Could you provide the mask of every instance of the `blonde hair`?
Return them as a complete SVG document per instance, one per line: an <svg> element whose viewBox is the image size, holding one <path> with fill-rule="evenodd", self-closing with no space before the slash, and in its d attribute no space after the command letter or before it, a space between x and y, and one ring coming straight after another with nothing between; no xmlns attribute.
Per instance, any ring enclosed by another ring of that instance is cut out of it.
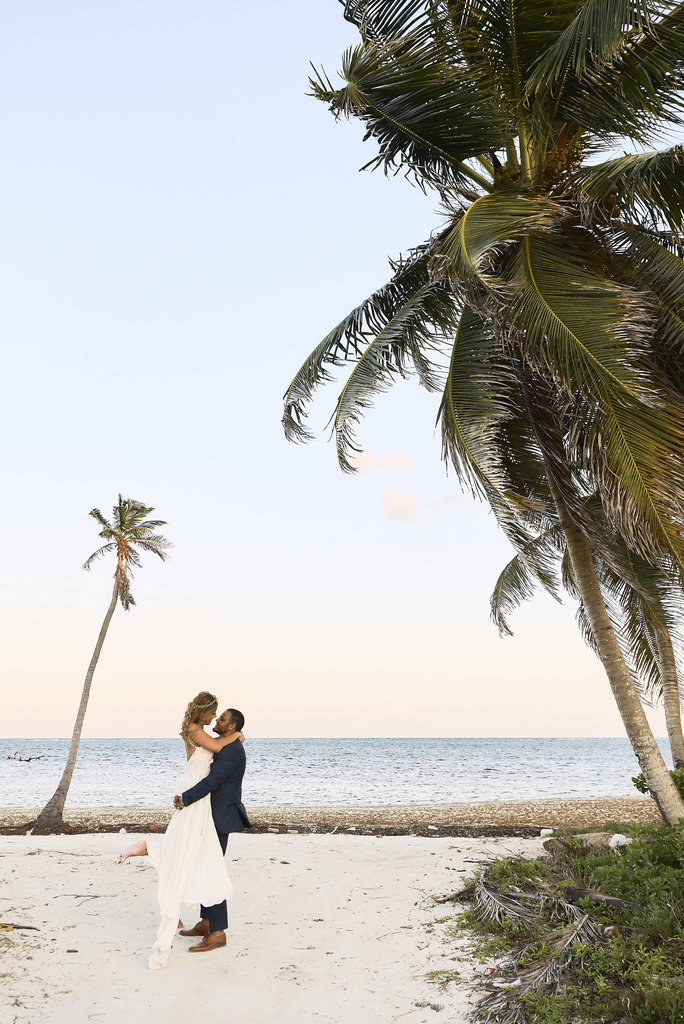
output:
<svg viewBox="0 0 684 1024"><path fill-rule="evenodd" d="M188 739L190 726L199 723L200 717L211 709L217 710L218 706L218 700L216 696L206 691L202 691L193 698L188 705L181 726L180 735L184 740Z"/></svg>

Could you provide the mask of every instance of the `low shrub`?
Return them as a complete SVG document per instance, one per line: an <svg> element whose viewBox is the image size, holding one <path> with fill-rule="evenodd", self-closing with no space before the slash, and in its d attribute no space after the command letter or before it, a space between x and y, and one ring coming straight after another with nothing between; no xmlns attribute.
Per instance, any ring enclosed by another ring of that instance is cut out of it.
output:
<svg viewBox="0 0 684 1024"><path fill-rule="evenodd" d="M502 956L500 968L487 981L490 989L475 1012L475 1019L536 1024L684 1024L684 834L681 827L651 827L638 825L623 829L633 841L621 849L589 854L570 844L566 855L551 862L514 859L496 862L483 871L467 895L473 904L458 919L472 933L476 948Z"/></svg>

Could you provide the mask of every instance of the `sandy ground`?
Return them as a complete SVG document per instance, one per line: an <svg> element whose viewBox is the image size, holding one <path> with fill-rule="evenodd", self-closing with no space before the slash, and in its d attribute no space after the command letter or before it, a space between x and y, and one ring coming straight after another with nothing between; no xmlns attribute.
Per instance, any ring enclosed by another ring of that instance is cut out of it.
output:
<svg viewBox="0 0 684 1024"><path fill-rule="evenodd" d="M37 931L0 929L0 1020L7 1024L125 1024L178 1024L207 1015L228 1024L351 1024L360 1021L376 1024L461 1024L468 1019L471 991L467 983L485 969L468 958L468 942L453 922L454 906L438 900L458 890L480 863L511 854L540 855L541 838L466 839L329 835L232 835L227 855L234 886L227 947L207 954L188 954L192 939L177 937L166 971L150 972L145 961L157 927L156 873L144 857L118 866L116 855L136 837L111 834L64 836L6 836L0 839L0 922L36 926ZM462 977L443 988L428 979L428 971L458 970ZM186 919L194 924L196 910L189 908Z"/></svg>

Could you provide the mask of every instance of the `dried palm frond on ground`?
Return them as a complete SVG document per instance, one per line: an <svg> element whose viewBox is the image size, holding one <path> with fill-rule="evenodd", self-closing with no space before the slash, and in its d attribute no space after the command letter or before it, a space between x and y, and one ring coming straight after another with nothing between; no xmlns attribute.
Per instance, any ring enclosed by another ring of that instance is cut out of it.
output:
<svg viewBox="0 0 684 1024"><path fill-rule="evenodd" d="M555 848L553 860L530 861L512 860L491 862L456 898L472 902L460 919L476 937L476 946L486 951L495 949L498 961L477 983L479 999L472 1019L493 1024L553 1024L578 1020L588 1024L620 1021L653 1024L684 1019L684 846L681 827L631 828L632 842L619 848L598 850L580 836L565 837L562 856Z"/></svg>

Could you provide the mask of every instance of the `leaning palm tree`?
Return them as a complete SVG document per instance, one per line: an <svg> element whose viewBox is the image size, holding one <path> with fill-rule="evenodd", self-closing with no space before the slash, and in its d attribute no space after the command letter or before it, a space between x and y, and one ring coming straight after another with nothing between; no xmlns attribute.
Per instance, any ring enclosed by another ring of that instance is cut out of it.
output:
<svg viewBox="0 0 684 1024"><path fill-rule="evenodd" d="M549 569L526 553L529 540L555 522L562 528L579 594L629 738L660 811L668 822L684 817L684 809L649 726L601 593L595 559L615 531L630 549L680 584L684 573L684 374L679 367L684 349L684 265L678 248L684 208L684 150L680 147L603 159L600 151L646 145L680 120L684 79L684 5L650 0L439 0L346 0L344 14L360 31L361 43L345 52L339 88L321 70L311 79L312 92L338 116L358 117L379 149L368 166L403 172L440 197L445 221L425 242L392 264L393 278L337 324L305 361L285 394L284 430L292 440L306 440L305 412L314 390L345 362L355 365L341 392L332 417L341 468L352 471L359 416L397 377L415 372L425 387L443 392L438 414L445 456L462 482L487 500L511 541L543 582ZM603 513L599 520L587 514L586 496L597 492Z"/></svg>
<svg viewBox="0 0 684 1024"><path fill-rule="evenodd" d="M99 536L105 543L86 559L83 568L89 570L95 561L108 554L114 554L116 561L112 594L86 674L65 768L56 790L37 818L34 828L53 828L62 824L64 807L74 770L93 677L108 628L118 601L126 611L135 603L130 587L134 569L141 565L140 552L153 553L163 561L168 557L166 552L172 544L157 531L166 522L147 518L154 510L133 499L124 499L119 493L117 505L113 507L111 522L106 519L98 509L92 509L90 513L102 527Z"/></svg>
<svg viewBox="0 0 684 1024"><path fill-rule="evenodd" d="M595 551L595 566L604 601L624 657L642 699L649 704L662 701L674 768L684 768L684 733L682 725L679 667L683 645L681 636L682 606L682 590L672 585L672 580L629 551L615 536L607 557ZM540 580L529 570L527 561L517 553L508 563L498 577L490 601L492 617L501 635L513 635L509 620L512 611L534 595ZM575 581L572 565L562 529L557 525L549 528L531 542L536 562L557 560L557 574L568 593L578 600L577 620L587 643L598 654L597 645ZM548 578L546 590L557 597L557 582ZM594 503L595 513L601 515L600 506Z"/></svg>

